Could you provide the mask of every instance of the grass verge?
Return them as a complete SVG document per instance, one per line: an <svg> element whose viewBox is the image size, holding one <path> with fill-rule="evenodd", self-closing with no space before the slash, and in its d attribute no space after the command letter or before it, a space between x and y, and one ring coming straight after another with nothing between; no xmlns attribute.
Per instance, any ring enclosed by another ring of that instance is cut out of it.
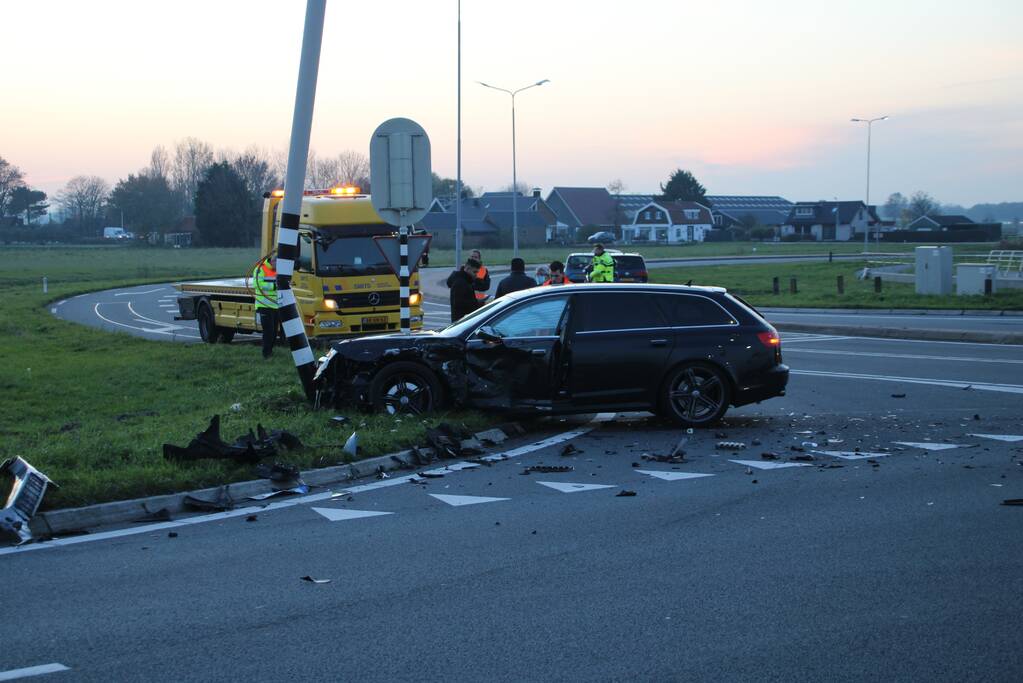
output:
<svg viewBox="0 0 1023 683"><path fill-rule="evenodd" d="M759 307L864 308L1023 310L1023 289L1000 292L990 296L924 296L915 294L913 284L883 282L881 293L874 292L874 280L856 280L856 272L868 264L858 261L843 261L831 263L781 263L758 265L683 267L649 270L652 283L683 284L692 279L694 285L723 286ZM837 276L844 276L845 294L837 294ZM779 277L780 294L773 294L772 282L773 277ZM794 277L797 281L797 294L790 293L789 282Z"/></svg>
<svg viewBox="0 0 1023 683"><path fill-rule="evenodd" d="M354 427L339 427L329 422L330 411L314 411L305 403L291 359L283 348L265 363L253 344L212 345L149 341L123 334L114 334L58 320L48 312L50 303L87 291L187 277L221 277L242 274L258 256L253 249L24 249L4 249L0 284L6 296L0 311L0 332L5 344L0 369L0 460L20 454L61 486L46 495L45 510L186 490L253 478L251 467L216 460L183 464L168 462L162 458L162 443L185 445L216 414L221 414L222 437L230 441L261 423L268 429L288 429L310 446L280 458L305 468L345 463L339 448L355 427L367 457L421 442L424 430L442 421L462 423L473 430L494 423L494 418L475 413L437 414L423 420L348 413ZM48 277L49 294L42 294L41 278Z"/></svg>

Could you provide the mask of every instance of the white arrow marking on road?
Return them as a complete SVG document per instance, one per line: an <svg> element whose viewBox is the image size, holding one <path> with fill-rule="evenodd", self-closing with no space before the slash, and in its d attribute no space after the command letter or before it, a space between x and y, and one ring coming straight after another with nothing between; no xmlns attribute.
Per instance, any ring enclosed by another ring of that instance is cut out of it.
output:
<svg viewBox="0 0 1023 683"><path fill-rule="evenodd" d="M730 460L730 462L754 468L765 470L786 468L793 467L809 467L813 465L807 463L780 462L762 461L736 460Z"/></svg>
<svg viewBox="0 0 1023 683"><path fill-rule="evenodd" d="M0 681L9 681L21 678L32 677L41 675L69 670L69 667L56 663L42 665L0 672Z"/></svg>
<svg viewBox="0 0 1023 683"><path fill-rule="evenodd" d="M814 450L813 453L816 453L849 460L885 457L888 453L868 452Z"/></svg>
<svg viewBox="0 0 1023 683"><path fill-rule="evenodd" d="M361 518L395 514L391 512L386 512L329 508L313 507L312 509L326 518L330 521L343 521Z"/></svg>
<svg viewBox="0 0 1023 683"><path fill-rule="evenodd" d="M690 479L714 476L713 474L680 472L660 471L636 470L636 472L654 477L660 479L668 481L672 481Z"/></svg>
<svg viewBox="0 0 1023 683"><path fill-rule="evenodd" d="M1009 435L987 434L967 434L970 436L983 438L1008 442L1018 442L1023 441L1023 436L1019 435Z"/></svg>
<svg viewBox="0 0 1023 683"><path fill-rule="evenodd" d="M502 501L509 500L508 498L459 495L433 494L428 495L452 506L461 506Z"/></svg>
<svg viewBox="0 0 1023 683"><path fill-rule="evenodd" d="M609 488L615 488L617 485L584 484L580 483L556 482L537 481L538 484L566 493L595 490Z"/></svg>
<svg viewBox="0 0 1023 683"><path fill-rule="evenodd" d="M894 442L897 444L905 446L917 448L934 451L948 450L958 448L962 446L961 444L938 443L926 442Z"/></svg>

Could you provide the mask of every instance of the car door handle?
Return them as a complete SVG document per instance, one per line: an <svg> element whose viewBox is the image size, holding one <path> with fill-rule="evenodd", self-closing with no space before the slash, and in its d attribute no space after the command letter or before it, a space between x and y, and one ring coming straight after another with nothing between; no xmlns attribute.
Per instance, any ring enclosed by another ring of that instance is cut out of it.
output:
<svg viewBox="0 0 1023 683"><path fill-rule="evenodd" d="M659 347L666 346L669 340L666 339L650 339L650 345L655 347Z"/></svg>
<svg viewBox="0 0 1023 683"><path fill-rule="evenodd" d="M533 349L530 351L531 355L538 356L545 356L548 352L544 349Z"/></svg>

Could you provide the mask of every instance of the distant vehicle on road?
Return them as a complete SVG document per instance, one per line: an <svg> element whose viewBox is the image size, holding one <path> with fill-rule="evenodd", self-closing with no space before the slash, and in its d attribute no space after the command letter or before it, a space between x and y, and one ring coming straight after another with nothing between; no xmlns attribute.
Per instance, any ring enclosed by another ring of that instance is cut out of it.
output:
<svg viewBox="0 0 1023 683"><path fill-rule="evenodd" d="M126 230L122 227L104 227L103 234L104 239L130 239L134 237L134 234Z"/></svg>
<svg viewBox="0 0 1023 683"><path fill-rule="evenodd" d="M790 370L782 362L779 334L758 312L721 288L662 285L593 284L583 287L542 287L507 294L439 332L354 338L336 343L318 366L315 386L323 399L338 404L355 404L382 412L419 414L452 406L523 413L560 414L626 410L654 411L682 425L705 426L720 420L730 406L740 406L784 394Z"/></svg>
<svg viewBox="0 0 1023 683"><path fill-rule="evenodd" d="M615 243L616 239L615 235L611 232L605 231L594 233L594 234L587 238L587 243L592 244L601 243L606 245Z"/></svg>
<svg viewBox="0 0 1023 683"><path fill-rule="evenodd" d="M647 266L642 256L637 253L623 253L618 250L608 249L604 251L613 256L615 263L615 282L629 282L644 283L648 282ZM566 275L571 282L578 283L586 282L587 270L591 264L593 256L590 252L577 252L569 255L566 260Z"/></svg>

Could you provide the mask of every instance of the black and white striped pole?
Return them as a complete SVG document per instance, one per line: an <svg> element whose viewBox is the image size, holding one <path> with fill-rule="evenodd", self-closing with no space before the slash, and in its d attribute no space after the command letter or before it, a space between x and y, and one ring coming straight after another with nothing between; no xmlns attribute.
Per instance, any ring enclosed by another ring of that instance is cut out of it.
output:
<svg viewBox="0 0 1023 683"><path fill-rule="evenodd" d="M294 263L298 256L298 235L317 79L325 12L326 0L308 0L307 5L297 87L283 198L277 240L277 272L278 310L284 332L306 396L311 400L314 394L313 383L315 362L291 285Z"/></svg>
<svg viewBox="0 0 1023 683"><path fill-rule="evenodd" d="M371 197L374 208L383 219L399 229L399 265L397 270L400 292L400 328L402 333L410 334L410 278L413 264L409 262L409 228L424 217L433 198L429 137L421 126L410 119L396 118L384 122L375 131L370 142L371 182Z"/></svg>

